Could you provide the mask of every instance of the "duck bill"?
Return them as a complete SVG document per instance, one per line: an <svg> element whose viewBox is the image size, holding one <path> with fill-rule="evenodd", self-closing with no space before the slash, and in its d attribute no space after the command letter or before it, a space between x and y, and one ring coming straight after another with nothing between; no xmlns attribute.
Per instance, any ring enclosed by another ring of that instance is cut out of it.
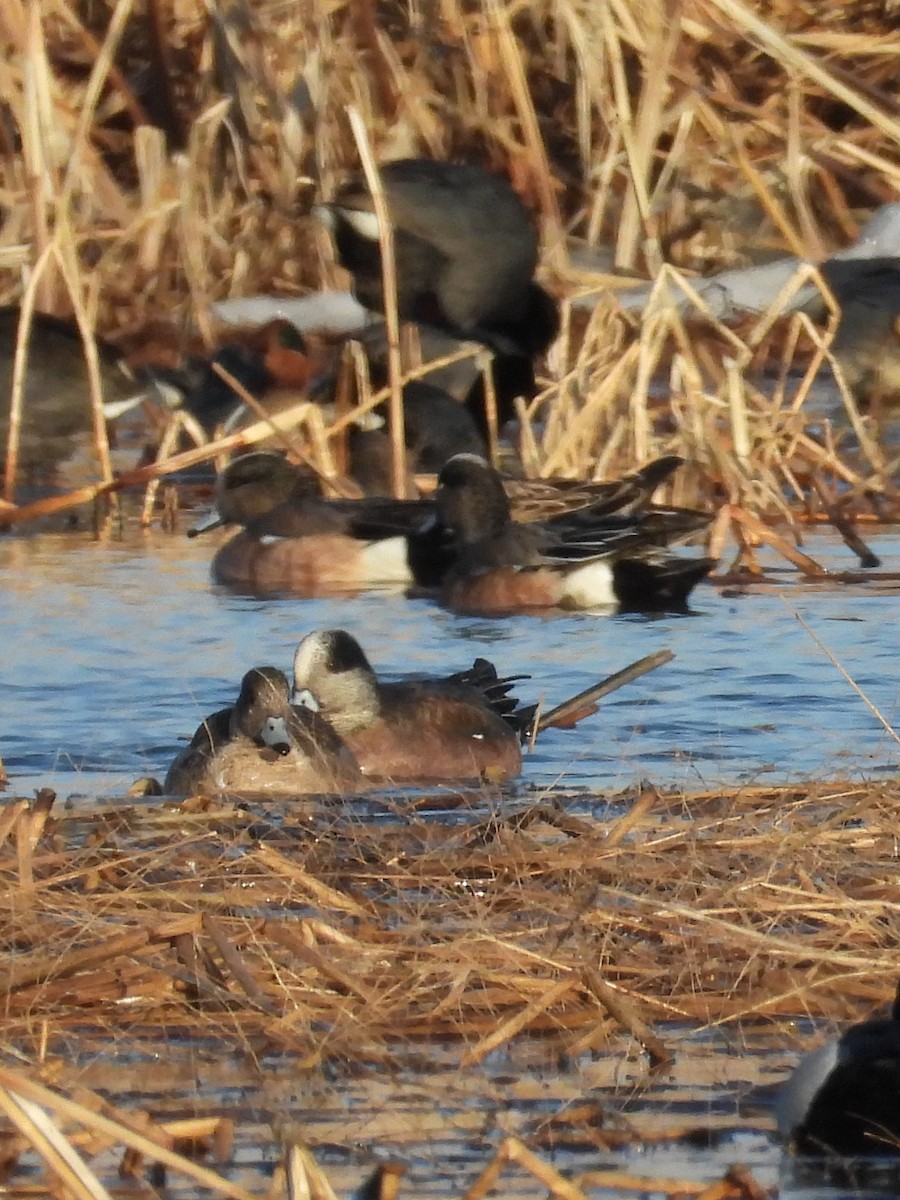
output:
<svg viewBox="0 0 900 1200"><path fill-rule="evenodd" d="M122 400L103 402L102 408L106 421L114 420L137 407L146 399L146 391L142 391Z"/></svg>
<svg viewBox="0 0 900 1200"><path fill-rule="evenodd" d="M226 523L220 515L217 509L213 508L210 512L187 531L187 537L192 538L220 527Z"/></svg>
<svg viewBox="0 0 900 1200"><path fill-rule="evenodd" d="M281 717L268 717L265 722L260 733L260 740L268 747L277 751L283 755L289 753L292 743L285 719Z"/></svg>

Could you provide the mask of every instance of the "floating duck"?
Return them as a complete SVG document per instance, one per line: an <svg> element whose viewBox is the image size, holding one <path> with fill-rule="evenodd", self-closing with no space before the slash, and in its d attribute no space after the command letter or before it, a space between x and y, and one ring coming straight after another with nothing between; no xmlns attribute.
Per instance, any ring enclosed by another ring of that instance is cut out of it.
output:
<svg viewBox="0 0 900 1200"><path fill-rule="evenodd" d="M900 986L889 1016L854 1024L840 1036L804 1056L783 1089L776 1110L779 1133L801 1154L848 1157L900 1156Z"/></svg>

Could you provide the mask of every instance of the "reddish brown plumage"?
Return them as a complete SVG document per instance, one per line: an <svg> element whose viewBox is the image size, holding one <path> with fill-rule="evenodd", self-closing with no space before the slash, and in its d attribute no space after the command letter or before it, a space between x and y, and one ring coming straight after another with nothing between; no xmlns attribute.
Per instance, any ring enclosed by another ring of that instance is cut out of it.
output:
<svg viewBox="0 0 900 1200"><path fill-rule="evenodd" d="M436 782L486 778L496 783L517 776L521 770L521 754L517 736L505 722L486 707L445 696L436 691L429 693L424 686L419 701L404 711L393 711L377 718L368 727L343 736L366 776L386 780Z"/></svg>
<svg viewBox="0 0 900 1200"><path fill-rule="evenodd" d="M212 563L212 574L217 582L260 589L285 589L295 594L314 595L338 591L354 591L373 586L372 569L365 556L371 544L340 533L325 533L266 541L246 531L240 531L218 550Z"/></svg>
<svg viewBox="0 0 900 1200"><path fill-rule="evenodd" d="M499 614L539 608L551 608L559 606L563 595L565 583L563 576L549 569L541 568L526 570L511 568L499 568L478 574L468 575L450 580L443 589L442 602L456 611L479 614Z"/></svg>

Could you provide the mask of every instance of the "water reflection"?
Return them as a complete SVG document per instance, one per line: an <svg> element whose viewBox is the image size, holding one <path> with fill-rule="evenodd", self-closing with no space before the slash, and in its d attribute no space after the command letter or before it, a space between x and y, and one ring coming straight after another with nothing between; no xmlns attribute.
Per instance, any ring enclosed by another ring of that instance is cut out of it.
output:
<svg viewBox="0 0 900 1200"><path fill-rule="evenodd" d="M299 1070L295 1055L223 1053L222 1046L195 1039L189 1045L170 1039L159 1053L140 1050L158 1043L158 1032L124 1022L116 1042L81 1030L66 1051L79 1063L81 1084L114 1094L118 1105L150 1112L156 1121L186 1116L184 1096L191 1096L189 1112L225 1114L235 1120L235 1146L224 1174L259 1195L281 1153L281 1138L301 1140L310 1147L339 1195L350 1195L378 1162L399 1161L406 1166L402 1195L426 1197L462 1196L508 1136L517 1137L596 1200L623 1196L621 1177L614 1181L605 1173L623 1171L646 1180L682 1180L710 1184L739 1162L767 1189L778 1187L782 1200L838 1200L899 1195L897 1165L884 1166L855 1181L835 1181L817 1166L789 1160L773 1136L772 1098L797 1056L764 1026L746 1025L742 1034L672 1028L665 1036L676 1057L663 1071L652 1071L629 1038L614 1036L592 1053L561 1061L537 1040L522 1040L461 1072L458 1045L427 1044L398 1051L390 1065L353 1062L341 1068ZM526 1197L547 1195L533 1175L510 1163L501 1176L499 1194ZM167 1180L167 1195L187 1196L189 1185L173 1173Z"/></svg>

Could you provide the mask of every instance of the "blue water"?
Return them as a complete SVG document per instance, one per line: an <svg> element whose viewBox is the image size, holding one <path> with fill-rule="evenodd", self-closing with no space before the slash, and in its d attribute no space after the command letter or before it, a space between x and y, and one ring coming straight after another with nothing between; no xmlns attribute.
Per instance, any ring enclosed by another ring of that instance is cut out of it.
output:
<svg viewBox="0 0 900 1200"><path fill-rule="evenodd" d="M656 649L671 648L676 660L614 694L575 731L548 731L525 764L524 783L615 791L645 780L694 790L737 782L863 776L897 771L900 747L828 657L835 658L892 727L900 725L896 585L802 585L792 569L782 572L783 582L732 595L703 584L695 591L694 614L654 619L583 614L487 619L456 616L423 599L373 593L339 599L250 598L209 583L210 545L155 531L102 544L80 534L0 539L0 624L5 672L0 711L0 752L10 778L10 795L48 784L64 795L118 793L140 775L164 773L171 758L205 715L233 699L242 674L251 666L270 662L289 670L295 643L307 632L318 627L344 627L357 636L378 669L386 675L456 671L485 654L505 673L529 672L532 680L518 686L522 698L553 704ZM841 569L855 567L843 545L823 536L807 545L808 552ZM895 532L871 539L887 570L900 568L900 538ZM818 645L795 615L799 614L828 650Z"/></svg>

